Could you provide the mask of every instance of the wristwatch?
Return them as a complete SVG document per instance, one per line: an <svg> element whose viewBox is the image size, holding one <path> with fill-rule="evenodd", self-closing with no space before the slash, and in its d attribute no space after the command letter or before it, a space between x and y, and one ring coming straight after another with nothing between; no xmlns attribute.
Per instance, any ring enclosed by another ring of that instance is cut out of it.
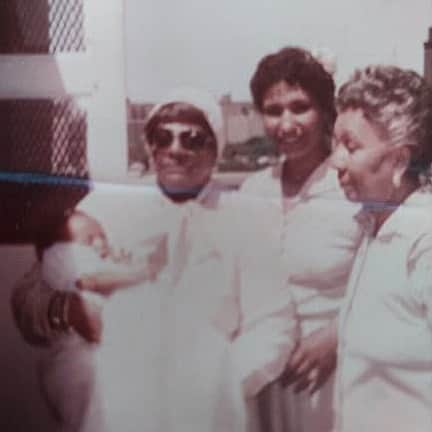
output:
<svg viewBox="0 0 432 432"><path fill-rule="evenodd" d="M69 331L71 327L69 323L68 317L69 311L69 301L72 293L65 291L60 291L58 290L53 293L49 302L48 309L48 320L50 325L53 330L60 331Z"/></svg>

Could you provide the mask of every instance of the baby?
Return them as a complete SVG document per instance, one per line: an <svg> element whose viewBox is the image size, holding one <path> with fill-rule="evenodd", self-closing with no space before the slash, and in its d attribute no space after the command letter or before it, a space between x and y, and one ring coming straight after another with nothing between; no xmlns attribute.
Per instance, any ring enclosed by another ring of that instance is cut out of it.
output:
<svg viewBox="0 0 432 432"><path fill-rule="evenodd" d="M102 322L103 307L108 295L119 289L141 284L149 280L154 280L165 263L165 238L162 234L135 248L133 253L122 250L116 253L110 248L107 237L99 223L83 212L75 210L54 234L57 241L42 252L42 272L44 280L54 289L70 291L80 289L82 295L87 304L87 312L94 320ZM95 354L98 346L89 342L70 329L66 334L61 334L42 359L39 370L41 389L46 401L56 417L68 428L75 431L83 417L95 392ZM95 289L104 295L93 292Z"/></svg>
<svg viewBox="0 0 432 432"><path fill-rule="evenodd" d="M42 257L42 266L45 280L55 288L62 290L79 289L91 291L95 289L107 295L118 289L148 280L154 280L159 272L166 262L166 239L162 233L136 246L133 252L124 250L116 251L110 248L106 235L98 222L81 211L75 210L69 217L64 225L60 227L56 233L56 237L58 241L44 251ZM150 251L149 247L155 249Z"/></svg>

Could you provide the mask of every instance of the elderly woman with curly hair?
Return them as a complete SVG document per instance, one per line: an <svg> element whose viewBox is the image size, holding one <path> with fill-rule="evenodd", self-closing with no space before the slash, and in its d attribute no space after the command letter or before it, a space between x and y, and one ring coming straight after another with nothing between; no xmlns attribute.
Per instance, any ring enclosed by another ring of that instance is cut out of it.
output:
<svg viewBox="0 0 432 432"><path fill-rule="evenodd" d="M426 432L432 430L432 196L422 182L432 160L432 91L423 79L414 72L390 66L372 66L356 72L350 80L341 87L338 99L339 114L336 122L334 144L335 148L333 160L338 172L340 184L349 200L363 203L363 207L358 216L366 235L357 254L340 319L340 342L338 359L337 402L338 412L337 431L351 432L406 431Z"/></svg>
<svg viewBox="0 0 432 432"><path fill-rule="evenodd" d="M333 390L337 343L336 330L336 319L344 294L355 252L360 240L360 230L354 216L358 208L346 200L338 183L336 172L330 166L331 139L336 113L334 101L335 85L332 76L318 59L302 48L288 47L265 57L259 62L250 84L255 105L261 114L266 133L274 142L281 156L279 164L253 175L243 184L241 192L262 197L279 207L279 222L268 227L273 236L273 241L282 257L285 273L296 302L301 338L282 378L263 393L259 402L262 419L262 429L268 431L327 432L333 429Z"/></svg>

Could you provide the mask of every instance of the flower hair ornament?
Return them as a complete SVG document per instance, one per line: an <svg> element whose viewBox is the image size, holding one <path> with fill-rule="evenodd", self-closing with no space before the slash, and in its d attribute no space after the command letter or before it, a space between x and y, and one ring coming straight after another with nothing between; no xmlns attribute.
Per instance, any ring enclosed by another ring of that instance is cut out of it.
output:
<svg viewBox="0 0 432 432"><path fill-rule="evenodd" d="M325 47L315 48L311 49L311 53L314 57L323 67L327 73L334 77L336 73L337 69L337 60L335 54L329 49Z"/></svg>

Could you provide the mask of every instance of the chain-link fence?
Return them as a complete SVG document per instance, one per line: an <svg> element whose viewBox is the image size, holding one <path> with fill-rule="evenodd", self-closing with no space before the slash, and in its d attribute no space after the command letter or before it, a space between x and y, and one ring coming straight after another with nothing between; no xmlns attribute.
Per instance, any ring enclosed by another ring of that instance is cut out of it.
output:
<svg viewBox="0 0 432 432"><path fill-rule="evenodd" d="M0 115L3 126L1 133L2 141L2 155L0 159L0 170L10 172L29 172L70 176L84 178L88 177L88 170L86 156L86 113L74 104L70 98L55 100L6 100L0 101Z"/></svg>
<svg viewBox="0 0 432 432"><path fill-rule="evenodd" d="M83 0L0 0L0 54L53 54L63 52L77 52L85 50L84 18L83 9Z"/></svg>
<svg viewBox="0 0 432 432"><path fill-rule="evenodd" d="M22 239L33 238L48 229L60 219L65 211L76 204L87 192L88 167L86 157L86 114L69 98L57 100L8 100L0 101L0 116L3 126L0 131L0 137L3 148L0 158L0 189L2 198L0 205L0 212L3 216L2 239Z"/></svg>
<svg viewBox="0 0 432 432"><path fill-rule="evenodd" d="M12 99L0 101L0 136L2 147L0 158L0 213L2 217L2 225L0 229L0 239L4 241L21 241L34 240L39 237L61 218L65 211L76 204L87 192L88 167L86 157L87 124L86 113L74 103L73 98L68 96L60 99ZM78 53L85 51L84 15L84 0L0 0L0 54L18 55L37 54Z"/></svg>

